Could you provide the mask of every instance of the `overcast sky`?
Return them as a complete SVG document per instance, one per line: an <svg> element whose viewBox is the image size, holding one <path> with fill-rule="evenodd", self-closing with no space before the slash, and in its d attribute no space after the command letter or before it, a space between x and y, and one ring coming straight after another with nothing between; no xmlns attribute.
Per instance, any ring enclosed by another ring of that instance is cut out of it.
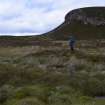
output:
<svg viewBox="0 0 105 105"><path fill-rule="evenodd" d="M44 33L49 31L53 29L59 25L64 21L64 17L66 13L67 13L71 10L76 8L92 6L105 6L105 0L0 0L0 34L10 34L15 35L38 34Z"/></svg>

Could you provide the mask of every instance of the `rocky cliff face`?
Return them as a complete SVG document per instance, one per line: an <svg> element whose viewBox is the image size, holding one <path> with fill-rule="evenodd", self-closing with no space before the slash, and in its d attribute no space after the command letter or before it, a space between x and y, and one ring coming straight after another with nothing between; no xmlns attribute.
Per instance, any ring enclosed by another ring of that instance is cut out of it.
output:
<svg viewBox="0 0 105 105"><path fill-rule="evenodd" d="M98 8L92 8L90 9L94 9L93 15L89 16L88 13L85 12L83 8L81 9L74 10L68 13L65 17L65 23L68 23L69 24L73 22L74 21L80 21L84 24L89 24L97 26L98 25L105 25L105 17L99 17L102 13L102 11L100 11L100 13L96 16L94 16L94 12L98 12L94 10ZM86 8L89 9L91 8ZM100 9L101 9L101 8L100 7ZM91 12L91 11L90 10L90 12Z"/></svg>
<svg viewBox="0 0 105 105"><path fill-rule="evenodd" d="M88 7L86 8L81 8L70 11L65 17L65 20L60 26L53 30L45 34L46 35L51 38L53 39L64 40L66 39L67 40L71 34L75 35L78 39L83 39L100 38L105 38L105 7Z"/></svg>

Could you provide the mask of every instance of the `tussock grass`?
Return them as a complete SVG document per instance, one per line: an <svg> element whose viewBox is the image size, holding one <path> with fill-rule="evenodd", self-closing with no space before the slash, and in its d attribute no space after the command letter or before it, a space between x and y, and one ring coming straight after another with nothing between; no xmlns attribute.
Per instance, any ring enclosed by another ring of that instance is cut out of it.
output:
<svg viewBox="0 0 105 105"><path fill-rule="evenodd" d="M31 105L84 105L82 104L90 105L94 105L92 104L99 105L105 103L105 100L96 99L93 97L100 97L105 96L105 59L104 47L99 47L101 48L96 47L92 48L92 47L82 47L83 43L84 45L85 46L85 40L84 42L80 41L76 47L74 52L71 52L68 46L68 42L62 41L57 42L62 44L59 45L61 46L47 46L49 47L44 46L40 46L10 47L0 47L0 101L0 105L22 105L26 104ZM92 46L93 44L89 42L89 46Z"/></svg>

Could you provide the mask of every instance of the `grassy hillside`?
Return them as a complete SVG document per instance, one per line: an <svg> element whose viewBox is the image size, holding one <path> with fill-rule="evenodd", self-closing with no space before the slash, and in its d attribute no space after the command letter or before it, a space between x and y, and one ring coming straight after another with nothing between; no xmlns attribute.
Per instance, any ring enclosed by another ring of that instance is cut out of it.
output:
<svg viewBox="0 0 105 105"><path fill-rule="evenodd" d="M34 46L16 46L0 47L0 105L105 105L105 100L103 96L105 96L105 64L104 66L105 60L105 41L103 40L91 41L87 41L83 40L85 41L78 41L76 47L75 52L71 52L68 46L68 42L66 41L52 41L49 43L53 43L53 47L51 44L47 44L47 46L40 45Z"/></svg>
<svg viewBox="0 0 105 105"><path fill-rule="evenodd" d="M80 17L85 17L83 16L88 17L85 19L89 18L93 18L93 20L89 20L94 22L96 18L98 21L103 20L103 24L104 23L105 17L105 7L89 7L87 8L80 8L69 12L65 17L65 21L59 26L50 32L43 34L44 35L47 37L58 40L67 40L71 34L72 35L73 35L77 37L77 39L87 39L85 40L92 39L101 39L105 38L105 24L97 25L89 24L85 24L85 21L84 20L80 20L80 21L77 19L76 19L78 15L80 15ZM79 11L83 11L80 14L79 13ZM72 17L72 20L68 19ZM74 16L74 14L78 14L76 15ZM73 19L74 18L74 21Z"/></svg>
<svg viewBox="0 0 105 105"><path fill-rule="evenodd" d="M104 39L105 37L105 26L99 26L85 25L80 22L77 22L69 25L65 25L60 28L58 28L55 30L53 30L53 32L46 33L45 36L49 38L51 38L55 40L68 40L70 36L70 35L74 35L78 40L83 40L81 39L85 40L83 39L87 40L96 39Z"/></svg>

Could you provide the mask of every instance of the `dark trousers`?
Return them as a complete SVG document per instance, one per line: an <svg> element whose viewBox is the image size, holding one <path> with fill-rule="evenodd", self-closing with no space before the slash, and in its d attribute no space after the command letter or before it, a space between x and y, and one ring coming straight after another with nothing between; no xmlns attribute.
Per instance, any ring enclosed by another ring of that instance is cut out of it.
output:
<svg viewBox="0 0 105 105"><path fill-rule="evenodd" d="M70 47L71 51L74 51L74 45L71 44Z"/></svg>
<svg viewBox="0 0 105 105"><path fill-rule="evenodd" d="M71 47L71 51L74 51L74 47Z"/></svg>

